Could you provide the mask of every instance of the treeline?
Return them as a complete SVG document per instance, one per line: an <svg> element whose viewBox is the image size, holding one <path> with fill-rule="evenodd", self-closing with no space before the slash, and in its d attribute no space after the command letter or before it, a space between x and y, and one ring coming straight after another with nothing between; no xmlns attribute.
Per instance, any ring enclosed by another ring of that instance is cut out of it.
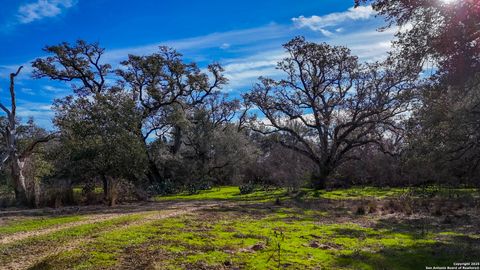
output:
<svg viewBox="0 0 480 270"><path fill-rule="evenodd" d="M277 64L284 75L281 79L262 78L238 100L230 97L221 90L229 83L220 64L214 63L201 70L195 63L186 61L172 48L162 47L155 53L143 56L129 55L117 68L102 60L105 51L99 44L80 41L44 47L47 57L36 59L32 64L34 78L46 78L72 85L72 94L56 100L53 105L55 132L50 134L33 123L21 124L16 117L14 81L20 70L10 76L11 108L0 106L7 116L1 119L2 143L3 181L14 190L17 203L30 205L70 203L74 201L74 187L81 187L87 202L94 202L95 187L101 185L103 193L102 199L113 205L118 198L144 199L154 194L167 194L186 190L193 193L213 185L240 184L244 193L256 186L280 186L295 189L306 185L318 189L356 184L369 184L385 186L439 184L479 186L480 102L479 76L480 46L478 2L466 0L450 5L440 1L357 1L357 5L367 3L385 17L389 26L402 26L396 36L393 49L385 60L363 63L346 47L312 43L299 36L284 45L287 57ZM436 67L426 72L427 63Z"/></svg>

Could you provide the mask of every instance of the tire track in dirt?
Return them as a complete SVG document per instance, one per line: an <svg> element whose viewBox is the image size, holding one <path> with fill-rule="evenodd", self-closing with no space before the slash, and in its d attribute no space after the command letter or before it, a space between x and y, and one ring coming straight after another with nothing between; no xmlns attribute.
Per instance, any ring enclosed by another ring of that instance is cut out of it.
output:
<svg viewBox="0 0 480 270"><path fill-rule="evenodd" d="M49 234L55 232L73 227L90 224L96 223L128 215L129 214L96 214L98 215L93 215L84 220L79 221L75 221L53 226L51 227L34 231L24 231L4 236L4 237L0 238L0 244L9 244L14 242L23 240L27 238Z"/></svg>
<svg viewBox="0 0 480 270"><path fill-rule="evenodd" d="M90 242L94 241L96 233L92 235L89 235L84 238L76 239L54 247L44 247L47 249L40 254L37 253L19 257L11 262L0 267L3 270L33 269L33 267L47 258L63 252L72 250ZM105 233L119 229L123 229L134 226L142 225L154 221L182 215L207 208L219 206L218 203L205 204L198 206L196 202L192 204L186 203L179 203L178 206L163 210L157 210L158 213L148 215L140 220L135 221L119 226L114 226L98 233ZM44 235L65 229L74 228L86 224L92 224L124 216L136 214L147 213L149 212L135 212L137 213L115 214L105 214L103 220L96 219L92 217L92 220L75 222L64 225L72 225L70 226L57 226L65 228L51 228L51 230L41 230L43 234L37 234L33 233L27 236L22 239L39 235Z"/></svg>

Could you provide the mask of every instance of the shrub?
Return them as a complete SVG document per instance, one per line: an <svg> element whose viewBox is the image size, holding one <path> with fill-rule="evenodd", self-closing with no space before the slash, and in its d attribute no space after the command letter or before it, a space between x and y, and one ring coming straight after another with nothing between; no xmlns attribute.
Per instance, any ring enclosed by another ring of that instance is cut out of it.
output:
<svg viewBox="0 0 480 270"><path fill-rule="evenodd" d="M241 194L248 194L254 192L254 191L256 187L254 183L250 182L249 182L245 184L244 184L239 187L240 193Z"/></svg>
<svg viewBox="0 0 480 270"><path fill-rule="evenodd" d="M147 193L152 196L155 195L164 195L173 194L178 192L178 188L176 184L172 181L168 180L165 180L158 183L155 183L147 187Z"/></svg>

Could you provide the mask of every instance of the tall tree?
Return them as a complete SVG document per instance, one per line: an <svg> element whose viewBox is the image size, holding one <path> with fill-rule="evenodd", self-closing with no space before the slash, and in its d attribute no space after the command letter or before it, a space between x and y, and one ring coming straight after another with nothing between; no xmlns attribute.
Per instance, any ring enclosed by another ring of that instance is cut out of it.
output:
<svg viewBox="0 0 480 270"><path fill-rule="evenodd" d="M339 164L355 157L351 155L351 150L367 144L378 144L381 148L384 136L393 136L399 129L399 121L409 108L409 100L417 69L396 65L394 61L389 59L382 63L360 64L347 48L307 42L301 36L283 45L289 56L277 64L278 68L286 74L286 79L278 80L263 78L255 88L244 96L247 101L255 105L266 119L261 121L253 122L253 129L267 135L273 135L279 143L308 157L317 165L312 184L316 189L324 187L326 179Z"/></svg>
<svg viewBox="0 0 480 270"><path fill-rule="evenodd" d="M35 138L24 147L20 147L19 142L19 135L21 134L18 130L18 125L15 89L15 79L21 71L23 67L21 65L16 72L10 74L10 84L9 89L10 95L11 107L7 108L4 104L0 103L0 108L6 113L6 123L2 125L1 133L6 145L6 149L2 156L1 163L2 166L8 161L11 167L11 174L16 200L18 204L25 205L31 205L34 198L27 192L27 188L25 174L25 166L38 144L47 142L55 136L54 134L47 135L43 134L39 137Z"/></svg>
<svg viewBox="0 0 480 270"><path fill-rule="evenodd" d="M138 56L130 55L126 61L122 62L122 68L112 72L110 64L102 63L102 56L105 50L96 43L90 43L80 40L72 45L66 42L53 46L46 46L43 50L50 54L49 57L36 59L33 63L34 70L33 74L35 78L46 78L66 82L71 82L78 99L85 97L95 99L97 103L105 101L113 90L122 92L133 101L134 107L139 116L135 121L137 140L143 143L143 149L148 158L149 169L147 175L151 182L160 182L162 177L158 168L149 150L148 142L153 135L167 134L172 143L172 152L177 152L182 143L182 120L185 116L188 109L202 103L205 98L219 90L226 80L222 73L223 69L217 64L208 65L208 72L202 72L195 63L187 63L183 61L181 54L172 49L165 47L160 47L158 53L145 56ZM107 85L107 78L119 81L117 85Z"/></svg>
<svg viewBox="0 0 480 270"><path fill-rule="evenodd" d="M72 83L72 87L77 97L92 97L101 100L101 95L109 89L106 78L111 72L111 65L101 63L101 58L105 50L100 47L98 43L88 43L82 40L78 40L74 45L65 42L51 46L46 46L42 49L50 55L43 58L38 58L32 62L33 72L33 77L38 79L43 78L48 78L52 80ZM74 99L71 95L63 99L66 101ZM103 179L104 187L107 187L106 179Z"/></svg>
<svg viewBox="0 0 480 270"><path fill-rule="evenodd" d="M138 134L145 145L145 149L149 162L149 170L148 177L151 183L162 181L162 177L154 159L154 155L148 151L148 141L153 133L168 138L172 143L171 152L177 153L182 143L183 132L186 114L192 108L201 103L209 96L216 93L226 83L226 79L222 74L223 69L217 64L212 64L207 67L208 73L202 72L195 63L185 63L179 53L172 49L165 47L160 47L159 52L151 55L141 56L129 55L128 60L122 62L123 68L116 70L117 74L122 78L121 85L128 87L137 108L141 113L141 118L137 125Z"/></svg>
<svg viewBox="0 0 480 270"><path fill-rule="evenodd" d="M141 143L136 134L136 126L139 116L130 97L121 91L110 91L93 99L85 97L57 100L54 105L55 115L54 123L59 129L61 142L65 152L63 162L68 165L65 173L71 177L82 180L101 179L104 185L104 197L110 205L115 204L117 183L121 180L128 180L132 182L143 178L145 170L145 154Z"/></svg>

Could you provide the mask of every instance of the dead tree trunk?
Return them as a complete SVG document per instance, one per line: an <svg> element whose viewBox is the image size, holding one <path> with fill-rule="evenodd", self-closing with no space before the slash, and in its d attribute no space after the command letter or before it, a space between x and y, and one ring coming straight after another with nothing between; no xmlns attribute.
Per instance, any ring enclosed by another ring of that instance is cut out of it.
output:
<svg viewBox="0 0 480 270"><path fill-rule="evenodd" d="M54 133L43 138L37 139L30 143L23 151L19 151L17 139L16 107L15 86L14 84L15 78L19 74L23 67L21 65L16 72L10 74L10 88L9 86L11 101L11 108L9 109L0 102L0 108L6 113L8 122L5 128L1 132L5 141L7 149L2 158L0 165L3 166L8 161L10 161L11 169L11 175L17 204L22 205L32 205L35 203L30 199L35 199L34 196L28 196L25 174L25 166L26 162L33 152L37 144L49 141L54 135Z"/></svg>
<svg viewBox="0 0 480 270"><path fill-rule="evenodd" d="M21 160L18 151L16 133L16 101L14 87L14 79L21 72L22 67L19 67L16 73L10 73L10 83L11 109L8 109L7 107L0 103L0 107L7 115L8 124L2 132L5 140L7 149L2 164L8 160L10 160L11 166L11 173L16 200L17 204L25 205L28 203L27 196L25 178L23 169L25 164L23 160Z"/></svg>
<svg viewBox="0 0 480 270"><path fill-rule="evenodd" d="M29 199L27 194L26 181L25 182L24 168L25 162L20 160L18 157L11 157L11 174L14 186L15 196L17 204L25 205L29 205L30 204Z"/></svg>

